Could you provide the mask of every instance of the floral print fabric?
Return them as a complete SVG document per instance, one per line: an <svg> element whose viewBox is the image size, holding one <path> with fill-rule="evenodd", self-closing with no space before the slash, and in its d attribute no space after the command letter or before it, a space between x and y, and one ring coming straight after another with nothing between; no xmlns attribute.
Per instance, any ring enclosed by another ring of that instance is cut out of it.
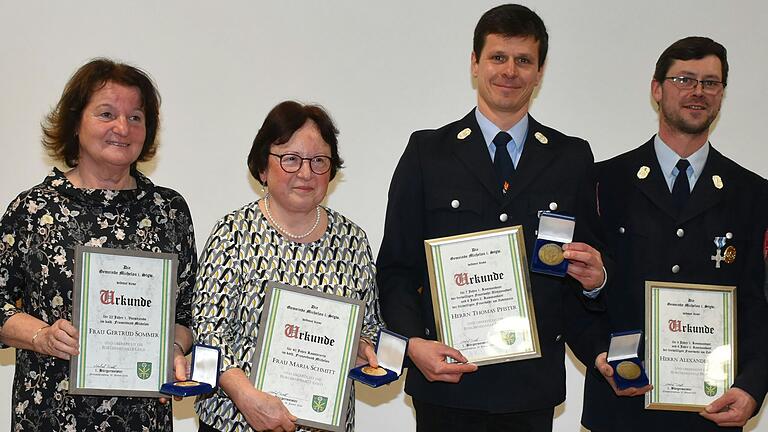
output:
<svg viewBox="0 0 768 432"><path fill-rule="evenodd" d="M58 319L71 320L75 246L81 245L172 253L178 254L176 323L190 326L191 308L191 291L196 271L196 253L192 221L187 204L177 192L155 185L138 171L131 171L137 183L137 189L116 191L75 188L59 170L54 169L42 183L22 193L12 201L0 224L0 328L16 313L27 313L51 325ZM69 361L17 348L15 375L12 393L11 431L172 431L171 404L161 405L156 398L80 396L69 395Z"/></svg>

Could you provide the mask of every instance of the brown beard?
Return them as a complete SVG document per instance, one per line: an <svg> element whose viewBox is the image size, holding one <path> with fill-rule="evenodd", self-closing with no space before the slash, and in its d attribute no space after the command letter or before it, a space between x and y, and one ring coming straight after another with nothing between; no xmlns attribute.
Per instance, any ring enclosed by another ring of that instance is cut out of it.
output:
<svg viewBox="0 0 768 432"><path fill-rule="evenodd" d="M667 124L680 132L691 135L697 135L706 132L717 117L719 113L719 107L712 112L708 112L705 121L698 123L692 123L683 118L683 117L678 110L672 114L665 111L662 106L660 110Z"/></svg>

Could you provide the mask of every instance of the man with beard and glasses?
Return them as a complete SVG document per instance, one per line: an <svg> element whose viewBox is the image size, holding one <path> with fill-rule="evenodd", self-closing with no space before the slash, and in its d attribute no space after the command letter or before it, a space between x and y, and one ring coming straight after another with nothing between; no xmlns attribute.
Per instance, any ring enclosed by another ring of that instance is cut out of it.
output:
<svg viewBox="0 0 768 432"><path fill-rule="evenodd" d="M768 309L762 290L764 275L762 241L766 223L765 200L766 181L722 155L708 141L710 127L718 115L728 77L726 49L720 44L706 37L687 37L674 43L660 55L651 84L651 91L659 111L659 129L657 134L640 147L599 164L598 200L601 219L610 252L614 251L617 271L607 287L608 317L612 333L644 328L645 280L714 285L736 286L737 372L732 386L698 413L645 409L643 394L651 390L651 386L618 390L613 381L613 370L603 354L597 359L596 368L587 372L582 424L594 432L666 430L738 430L760 409L768 384L768 356L766 352L766 328ZM731 251L729 258L722 259L720 250Z"/></svg>

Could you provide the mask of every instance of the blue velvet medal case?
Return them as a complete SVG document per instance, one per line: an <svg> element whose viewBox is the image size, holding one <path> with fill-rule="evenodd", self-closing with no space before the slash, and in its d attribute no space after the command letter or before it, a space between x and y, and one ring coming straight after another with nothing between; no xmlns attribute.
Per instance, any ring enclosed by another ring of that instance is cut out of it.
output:
<svg viewBox="0 0 768 432"><path fill-rule="evenodd" d="M607 360L614 370L613 378L616 384L619 389L625 389L631 387L643 387L649 384L649 381L641 360L638 355L643 333L639 330L612 333Z"/></svg>
<svg viewBox="0 0 768 432"><path fill-rule="evenodd" d="M195 344L192 349L191 379L187 380L178 381L166 383L161 386L160 392L168 395L185 397L190 396L208 393L212 392L218 385L218 381L220 366L220 348L199 344Z"/></svg>
<svg viewBox="0 0 768 432"><path fill-rule="evenodd" d="M380 367L386 371L385 375L377 376L363 372L369 365L360 366L350 370L349 377L355 380L375 388L392 382L398 379L402 373L404 359L406 352L408 339L405 337L385 329L381 329L379 333L375 351L377 355L377 359Z"/></svg>
<svg viewBox="0 0 768 432"><path fill-rule="evenodd" d="M568 266L568 261L562 258L562 248L563 244L572 242L575 225L575 217L545 211L540 214L538 231L531 262L531 271L555 276L564 277L566 274Z"/></svg>

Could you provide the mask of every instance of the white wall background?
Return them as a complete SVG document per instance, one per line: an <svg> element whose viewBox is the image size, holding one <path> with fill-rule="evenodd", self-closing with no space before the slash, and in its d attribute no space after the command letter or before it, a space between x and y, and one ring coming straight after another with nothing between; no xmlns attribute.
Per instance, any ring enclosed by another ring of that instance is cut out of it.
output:
<svg viewBox="0 0 768 432"><path fill-rule="evenodd" d="M51 164L40 147L40 121L57 100L69 76L90 57L107 56L134 63L151 73L163 96L161 146L156 160L143 168L157 184L176 188L189 201L197 231L198 248L202 247L216 218L256 198L259 189L249 177L245 161L252 139L269 109L284 98L318 102L328 107L341 129L340 148L347 167L337 179L327 202L366 228L376 253L381 240L387 189L391 174L412 130L437 127L465 115L475 103L470 73L471 35L477 20L496 1L273 1L154 1L110 2L87 0L73 2L0 0L0 204L3 210L18 192L40 182ZM728 47L732 70L722 113L711 138L715 146L748 168L767 176L764 124L768 97L765 72L768 67L768 3L758 0L728 2L711 0L571 1L540 0L527 3L542 16L550 31L550 52L545 76L531 110L536 119L570 134L589 138L598 161L640 145L656 130L657 121L649 93L649 83L657 56L673 41L692 34L709 35ZM382 390L359 389L357 422L359 431L415 430L410 400L402 391L402 381ZM583 371L569 360L568 401L556 410L556 431L579 431ZM175 404L176 431L197 430L191 400ZM0 388L11 388L15 354L9 349L0 351ZM0 393L0 431L8 428L11 398L8 391ZM749 423L749 431L768 431L768 419L758 418Z"/></svg>

